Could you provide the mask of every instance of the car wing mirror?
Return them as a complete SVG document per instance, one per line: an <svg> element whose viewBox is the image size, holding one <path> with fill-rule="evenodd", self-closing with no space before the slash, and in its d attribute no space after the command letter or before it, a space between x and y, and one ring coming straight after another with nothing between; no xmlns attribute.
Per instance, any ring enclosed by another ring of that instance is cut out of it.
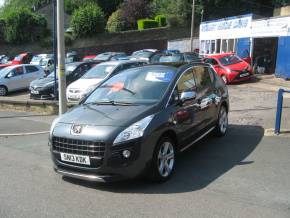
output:
<svg viewBox="0 0 290 218"><path fill-rule="evenodd" d="M190 101L196 99L197 95L198 94L194 91L185 91L181 93L180 99L181 103L186 103L184 102Z"/></svg>
<svg viewBox="0 0 290 218"><path fill-rule="evenodd" d="M10 79L9 78L13 77L14 74L11 72L7 74L6 77L6 78Z"/></svg>

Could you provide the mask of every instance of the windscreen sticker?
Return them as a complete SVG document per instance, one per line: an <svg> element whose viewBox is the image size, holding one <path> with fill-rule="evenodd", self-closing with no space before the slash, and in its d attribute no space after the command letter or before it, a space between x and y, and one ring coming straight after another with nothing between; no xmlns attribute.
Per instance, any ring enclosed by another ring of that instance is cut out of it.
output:
<svg viewBox="0 0 290 218"><path fill-rule="evenodd" d="M148 72L145 79L146 81L159 82L170 82L173 78L173 74L174 76L173 72Z"/></svg>
<svg viewBox="0 0 290 218"><path fill-rule="evenodd" d="M113 83L111 90L115 92L117 92L123 89L124 87L124 83L119 82L114 84Z"/></svg>

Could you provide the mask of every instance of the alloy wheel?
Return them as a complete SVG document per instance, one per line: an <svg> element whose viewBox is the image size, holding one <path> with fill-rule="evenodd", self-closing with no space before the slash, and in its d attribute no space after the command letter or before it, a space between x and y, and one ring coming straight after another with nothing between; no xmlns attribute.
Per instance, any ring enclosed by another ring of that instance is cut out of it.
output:
<svg viewBox="0 0 290 218"><path fill-rule="evenodd" d="M0 96L4 96L8 93L7 92L6 88L2 86L1 88L0 86Z"/></svg>
<svg viewBox="0 0 290 218"><path fill-rule="evenodd" d="M157 163L159 174L164 178L169 176L172 172L174 166L175 160L175 151L173 145L170 143L172 142L165 141L160 147L157 160L158 163Z"/></svg>
<svg viewBox="0 0 290 218"><path fill-rule="evenodd" d="M227 132L228 124L228 115L226 110L225 107L222 107L220 111L219 118L219 124L220 132L223 134L225 134L226 130Z"/></svg>

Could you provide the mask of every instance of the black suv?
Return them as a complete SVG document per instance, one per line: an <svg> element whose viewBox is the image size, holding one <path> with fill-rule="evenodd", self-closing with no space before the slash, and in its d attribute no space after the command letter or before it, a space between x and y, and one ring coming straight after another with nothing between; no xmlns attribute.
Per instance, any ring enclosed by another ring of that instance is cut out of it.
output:
<svg viewBox="0 0 290 218"><path fill-rule="evenodd" d="M229 100L226 86L210 65L199 63L195 63L178 68L170 66L158 65L150 65L126 70L106 80L101 84L77 106L53 122L50 133L49 142L55 171L66 176L87 180L104 182L129 178L134 178L146 172L153 180L161 182L168 180L173 173L175 166L177 153L182 152L213 131L218 137L226 134L228 123Z"/></svg>

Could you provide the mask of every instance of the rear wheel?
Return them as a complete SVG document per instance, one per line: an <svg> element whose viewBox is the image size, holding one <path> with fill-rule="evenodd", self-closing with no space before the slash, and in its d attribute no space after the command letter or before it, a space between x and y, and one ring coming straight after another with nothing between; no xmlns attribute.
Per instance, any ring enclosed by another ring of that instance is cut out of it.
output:
<svg viewBox="0 0 290 218"><path fill-rule="evenodd" d="M226 134L228 127L228 113L226 108L223 104L220 109L218 120L218 121L215 128L215 134L220 137L224 136Z"/></svg>
<svg viewBox="0 0 290 218"><path fill-rule="evenodd" d="M225 84L228 84L228 81L226 76L224 75L221 76L221 77Z"/></svg>
<svg viewBox="0 0 290 218"><path fill-rule="evenodd" d="M0 96L6 96L8 91L7 92L7 88L4 86L0 86Z"/></svg>
<svg viewBox="0 0 290 218"><path fill-rule="evenodd" d="M164 182L168 180L172 175L175 167L176 151L176 146L172 139L168 137L163 137L158 143L156 146L153 156L151 167L149 174L151 180L157 182Z"/></svg>

